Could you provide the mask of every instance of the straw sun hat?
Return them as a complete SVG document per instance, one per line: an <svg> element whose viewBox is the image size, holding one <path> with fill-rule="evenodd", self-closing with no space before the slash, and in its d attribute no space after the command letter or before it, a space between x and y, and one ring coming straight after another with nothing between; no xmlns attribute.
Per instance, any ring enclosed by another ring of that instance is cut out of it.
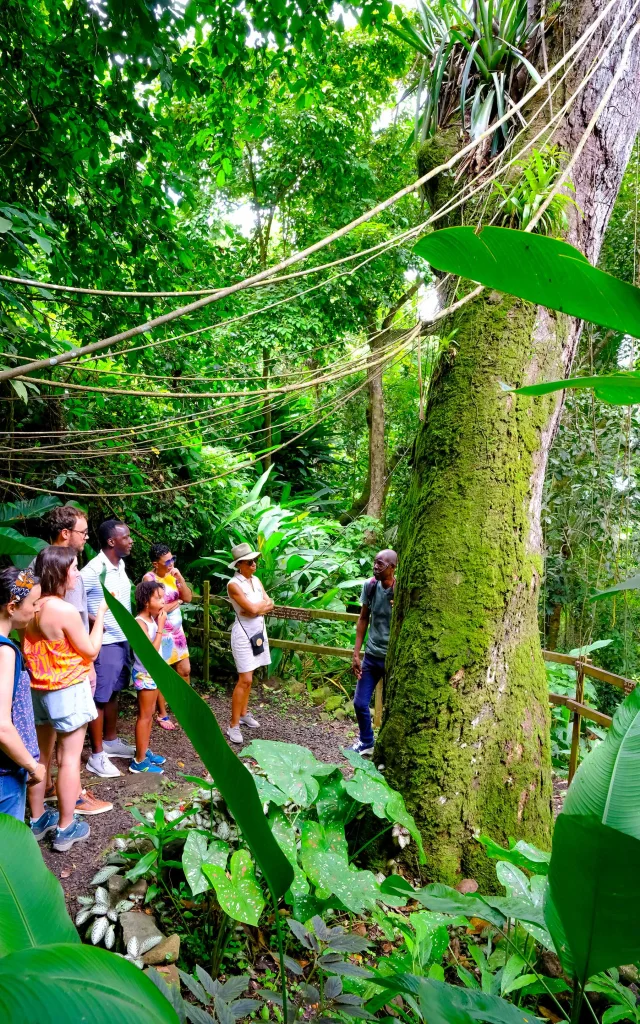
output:
<svg viewBox="0 0 640 1024"><path fill-rule="evenodd" d="M235 568L238 562L260 557L260 552L251 549L251 545L245 542L232 547L231 552L234 560L229 563L229 568Z"/></svg>

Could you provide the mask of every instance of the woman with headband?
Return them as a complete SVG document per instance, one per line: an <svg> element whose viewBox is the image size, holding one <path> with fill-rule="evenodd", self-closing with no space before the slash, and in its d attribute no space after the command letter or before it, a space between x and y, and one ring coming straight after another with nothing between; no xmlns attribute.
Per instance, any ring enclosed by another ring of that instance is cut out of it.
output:
<svg viewBox="0 0 640 1024"><path fill-rule="evenodd" d="M45 766L38 762L39 753L33 714L29 675L24 669L21 651L8 637L12 630L25 628L34 615L35 603L40 595L40 587L32 571L9 567L0 571L0 812L24 821L27 786L44 781Z"/></svg>

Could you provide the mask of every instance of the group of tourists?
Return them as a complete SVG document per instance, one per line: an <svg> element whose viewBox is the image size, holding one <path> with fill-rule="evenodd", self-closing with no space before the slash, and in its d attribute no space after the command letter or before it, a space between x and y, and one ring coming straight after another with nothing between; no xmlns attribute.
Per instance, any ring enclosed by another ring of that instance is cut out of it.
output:
<svg viewBox="0 0 640 1024"><path fill-rule="evenodd" d="M91 751L85 768L94 775L110 779L122 774L112 761L125 757L132 773L162 774L165 757L154 753L149 746L154 716L161 729L175 729L163 697L137 657L132 664L129 643L103 598L102 584L130 612L132 585L124 563L133 543L129 527L120 520L109 519L98 527L99 553L80 571L77 561L89 537L87 520L77 507L64 506L54 509L50 516L51 544L43 549L28 569L7 568L0 572L0 811L23 819L28 794L31 830L38 841L53 832L53 849L64 852L91 834L85 817L112 810L111 802L99 800L81 786L81 755L88 727ZM168 664L173 665L186 682L190 681L189 652L182 624L180 606L193 596L166 544L153 544L150 554L151 569L135 589L137 620ZM137 693L138 707L134 746L118 736L119 694L131 681ZM21 640L20 646L8 637L15 629ZM58 769L55 781L52 776L54 753Z"/></svg>
<svg viewBox="0 0 640 1024"><path fill-rule="evenodd" d="M28 569L6 568L0 572L0 811L23 820L28 796L31 830L38 841L53 832L53 849L64 852L91 834L85 817L111 810L113 805L94 796L81 782L81 756L88 729L91 750L85 769L107 780L122 775L113 760L127 759L131 773L163 774L164 757L150 748L154 719L161 729L175 729L164 699L147 668L130 649L128 641L104 600L102 585L130 612L132 586L124 562L134 543L126 523L110 518L98 527L99 553L79 571L78 558L86 546L89 526L83 513L71 505L54 509L50 517L51 540ZM258 729L260 724L249 709L254 670L271 662L265 619L275 606L255 573L260 553L244 542L232 548L234 573L226 589L236 617L231 632L231 647L238 674L227 735L233 744L243 744L242 728ZM374 742L369 705L377 682L384 676L395 581L396 553L388 549L375 556L373 577L363 585L352 668L358 680L354 700L360 735L352 748L364 756L372 755ZM135 588L136 620L162 658L190 684L189 652L180 607L193 597L167 544L154 544L150 550L151 568ZM132 682L138 705L134 746L118 736L119 695ZM55 754L58 769L55 781L51 772ZM9 638L14 630L20 638L19 644ZM360 656L368 630L365 654Z"/></svg>

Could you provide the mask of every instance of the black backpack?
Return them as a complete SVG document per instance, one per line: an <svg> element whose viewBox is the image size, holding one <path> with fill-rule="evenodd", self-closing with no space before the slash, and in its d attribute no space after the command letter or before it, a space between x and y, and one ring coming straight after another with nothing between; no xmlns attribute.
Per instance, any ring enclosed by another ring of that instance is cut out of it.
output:
<svg viewBox="0 0 640 1024"><path fill-rule="evenodd" d="M365 584L366 589L365 592L368 605L370 606L378 582L373 576ZM391 593L390 600L393 605L395 583L395 579L391 587Z"/></svg>

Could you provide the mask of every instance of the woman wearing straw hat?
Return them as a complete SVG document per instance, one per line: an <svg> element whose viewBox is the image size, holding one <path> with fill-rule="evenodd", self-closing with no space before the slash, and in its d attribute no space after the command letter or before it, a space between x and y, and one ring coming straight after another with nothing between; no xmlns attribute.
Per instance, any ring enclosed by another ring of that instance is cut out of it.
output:
<svg viewBox="0 0 640 1024"><path fill-rule="evenodd" d="M259 723L248 710L248 706L254 670L260 666L270 664L271 660L263 616L273 609L275 603L267 595L259 579L255 576L257 559L260 553L251 549L251 544L243 543L232 547L233 560L228 567L236 570L227 586L228 596L236 614L236 618L231 631L231 647L238 674L238 680L232 695L232 714L230 727L226 732L233 743L242 744L243 738L240 725L244 725L251 729L259 728Z"/></svg>

